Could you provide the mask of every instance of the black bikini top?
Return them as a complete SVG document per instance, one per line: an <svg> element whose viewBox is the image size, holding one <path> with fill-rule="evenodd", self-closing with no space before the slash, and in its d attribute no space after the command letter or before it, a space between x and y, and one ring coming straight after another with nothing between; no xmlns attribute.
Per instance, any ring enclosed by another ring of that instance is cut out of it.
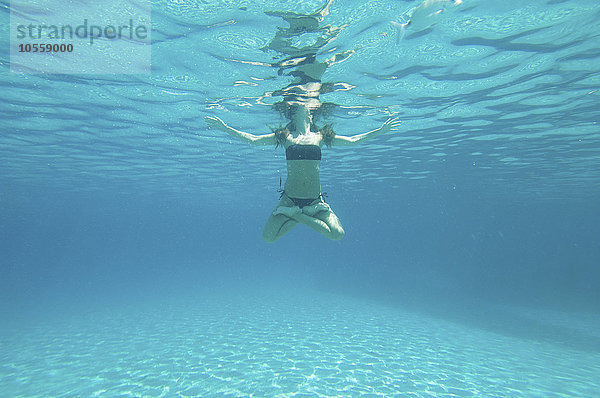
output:
<svg viewBox="0 0 600 398"><path fill-rule="evenodd" d="M321 160L321 148L316 145L304 145L294 144L286 148L286 160Z"/></svg>

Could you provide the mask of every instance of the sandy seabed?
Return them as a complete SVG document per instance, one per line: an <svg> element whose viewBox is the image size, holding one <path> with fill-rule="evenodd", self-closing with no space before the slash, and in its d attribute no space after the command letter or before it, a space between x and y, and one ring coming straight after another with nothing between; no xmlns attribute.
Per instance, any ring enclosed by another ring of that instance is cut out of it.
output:
<svg viewBox="0 0 600 398"><path fill-rule="evenodd" d="M396 306L339 295L307 290L294 292L224 293L199 295L193 298L163 300L158 305L147 302L133 303L43 320L11 323L0 332L0 396L25 397L121 396L158 397L235 397L298 396L305 397L396 396L435 397L504 396L518 397L545 396L599 396L600 353L596 345L577 344L567 345L543 339L500 333L511 328L487 329ZM557 329L576 328L574 335L600 340L600 318L591 316L585 319L565 313L514 308L504 310L519 313L514 319L535 319L535 324Z"/></svg>

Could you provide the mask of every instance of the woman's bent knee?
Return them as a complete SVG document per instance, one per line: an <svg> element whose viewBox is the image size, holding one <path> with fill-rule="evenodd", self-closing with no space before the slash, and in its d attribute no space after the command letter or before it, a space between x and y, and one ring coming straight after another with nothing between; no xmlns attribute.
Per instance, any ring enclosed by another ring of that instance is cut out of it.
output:
<svg viewBox="0 0 600 398"><path fill-rule="evenodd" d="M264 231L262 235L264 241L268 243L272 243L274 242L278 239L276 235L272 233Z"/></svg>
<svg viewBox="0 0 600 398"><path fill-rule="evenodd" d="M267 228L264 229L262 236L264 241L268 243L272 243L277 241L281 236L276 232L271 229Z"/></svg>
<svg viewBox="0 0 600 398"><path fill-rule="evenodd" d="M345 231L341 228L334 228L336 229L332 229L331 232L330 238L333 240L338 241L342 239L345 235Z"/></svg>

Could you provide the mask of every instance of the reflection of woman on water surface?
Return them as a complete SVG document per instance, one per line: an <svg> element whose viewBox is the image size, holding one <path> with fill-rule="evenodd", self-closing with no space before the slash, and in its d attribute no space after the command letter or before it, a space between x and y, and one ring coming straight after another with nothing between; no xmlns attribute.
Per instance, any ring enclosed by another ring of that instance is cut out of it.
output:
<svg viewBox="0 0 600 398"><path fill-rule="evenodd" d="M212 127L223 131L246 142L257 145L281 145L286 149L287 169L287 177L280 202L270 216L264 229L263 238L268 242L274 242L300 222L334 240L342 239L345 233L338 218L322 197L319 173L321 150L324 144L328 146L352 145L397 128L399 121L395 119L389 119L379 128L365 133L352 136L343 136L335 134L331 128L326 125L318 131L314 131L313 118L310 111L302 105L290 104L291 121L285 128L281 128L270 134L255 135L237 130L227 125L217 117L205 117L206 122Z"/></svg>
<svg viewBox="0 0 600 398"><path fill-rule="evenodd" d="M353 54L354 49L331 55L325 61L318 61L317 56L324 47L336 38L344 27L320 26L333 0L327 0L323 7L311 14L299 14L288 12L266 12L267 15L283 18L289 25L289 29L279 28L275 36L263 50L283 54L284 58L275 63L264 65L279 68L278 74L292 76L295 80L282 89L269 94L273 97L282 96L283 100L275 104L281 112L289 121L287 125L269 134L255 135L237 130L229 126L217 117L211 116L205 118L207 124L251 144L281 146L286 150L287 168L287 177L279 204L271 214L264 229L263 238L268 242L274 242L300 222L333 240L342 239L345 233L339 220L330 207L324 200L321 191L319 171L322 145L331 146L352 145L397 128L399 121L393 118L389 119L379 128L365 133L352 136L336 135L329 124L318 128L315 123L315 116L321 113L324 104L320 103L319 94L348 88L350 85L342 83L323 83L320 79L327 68L348 58ZM313 44L300 47L294 45L303 34L316 34L317 39Z"/></svg>

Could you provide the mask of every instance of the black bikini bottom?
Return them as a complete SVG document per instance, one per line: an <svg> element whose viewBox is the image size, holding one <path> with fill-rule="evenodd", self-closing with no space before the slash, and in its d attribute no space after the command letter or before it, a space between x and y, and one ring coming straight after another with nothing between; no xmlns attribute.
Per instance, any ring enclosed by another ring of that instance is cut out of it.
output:
<svg viewBox="0 0 600 398"><path fill-rule="evenodd" d="M281 196L283 196L284 195L291 200L294 204L300 208L321 202L324 202L323 198L323 194L321 194L316 198L297 198L291 197L284 192L283 191Z"/></svg>

